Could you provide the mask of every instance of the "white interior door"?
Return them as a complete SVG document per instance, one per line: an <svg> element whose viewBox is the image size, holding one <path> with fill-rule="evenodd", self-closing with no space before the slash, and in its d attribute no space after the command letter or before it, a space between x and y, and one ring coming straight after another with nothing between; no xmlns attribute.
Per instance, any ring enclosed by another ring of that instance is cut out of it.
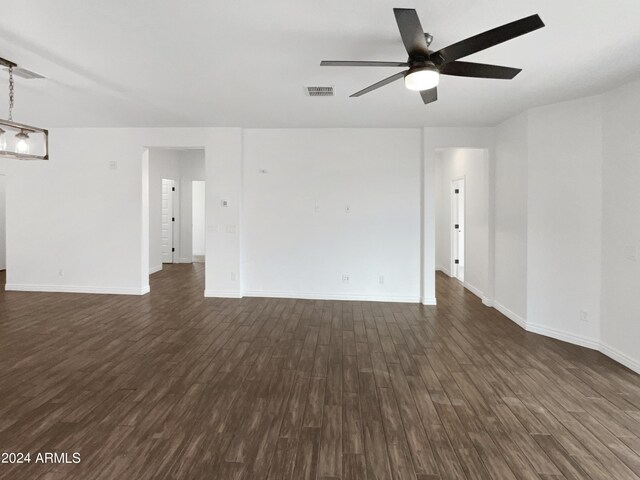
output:
<svg viewBox="0 0 640 480"><path fill-rule="evenodd" d="M451 254L452 264L451 269L453 276L464 282L465 249L464 242L465 218L465 185L464 178L452 180L452 191L451 195L452 203L451 209L452 227L452 256Z"/></svg>
<svg viewBox="0 0 640 480"><path fill-rule="evenodd" d="M173 200L175 188L175 181L168 179L162 179L162 194L161 213L162 217L161 224L162 263L174 263L174 219Z"/></svg>

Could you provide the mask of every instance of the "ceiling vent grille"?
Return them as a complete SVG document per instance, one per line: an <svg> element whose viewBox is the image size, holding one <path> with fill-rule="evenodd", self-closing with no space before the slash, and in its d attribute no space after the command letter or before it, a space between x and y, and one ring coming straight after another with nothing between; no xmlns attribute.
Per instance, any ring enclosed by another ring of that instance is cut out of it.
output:
<svg viewBox="0 0 640 480"><path fill-rule="evenodd" d="M33 79L44 79L45 77L35 72L19 67L14 67L13 72L15 76L30 80ZM8 71L8 68L4 68L5 71Z"/></svg>
<svg viewBox="0 0 640 480"><path fill-rule="evenodd" d="M305 86L305 91L307 96L314 97L321 97L334 96L335 94L333 86Z"/></svg>

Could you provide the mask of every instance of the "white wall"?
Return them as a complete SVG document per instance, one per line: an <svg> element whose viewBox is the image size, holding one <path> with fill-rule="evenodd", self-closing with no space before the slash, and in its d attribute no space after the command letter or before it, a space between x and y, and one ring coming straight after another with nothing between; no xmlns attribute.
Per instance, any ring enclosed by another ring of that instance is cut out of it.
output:
<svg viewBox="0 0 640 480"><path fill-rule="evenodd" d="M599 350L640 373L640 301L637 293L640 289L640 188L640 153L640 82L636 81L601 95L532 109L496 127L495 215L495 306L528 330ZM527 283L514 282L526 271ZM586 312L586 319L581 319L581 311ZM526 314L519 313L526 304Z"/></svg>
<svg viewBox="0 0 640 480"><path fill-rule="evenodd" d="M243 213L245 274L244 279L245 294L319 298L384 299L402 301L418 301L420 297L420 259L421 133L419 129L316 129L250 130L244 132L244 182ZM342 282L345 274L351 278L347 284ZM379 276L384 276L384 284L380 284Z"/></svg>
<svg viewBox="0 0 640 480"><path fill-rule="evenodd" d="M465 223L463 232L465 240L465 286L483 299L488 285L488 232L488 202L489 172L488 151L484 149L456 148L447 148L438 151L436 167L436 262L438 267L450 275L451 255L451 186L454 179L465 178Z"/></svg>
<svg viewBox="0 0 640 480"><path fill-rule="evenodd" d="M142 160L147 147L204 147L207 177L214 180L207 182L207 248L206 285L208 293L224 296L240 296L240 286L237 276L240 269L239 226L241 175L241 130L232 128L122 129L50 129L51 160L47 162L7 162L7 232L8 290L67 291L140 294L148 290L149 254L148 198L148 163ZM229 208L219 208L219 199L224 196L230 200ZM233 233L228 233L220 226L232 226ZM111 161L117 162L117 169L111 169Z"/></svg>
<svg viewBox="0 0 640 480"><path fill-rule="evenodd" d="M276 210L308 227L314 223L304 216L311 196L321 199L319 216L328 204L333 215L322 220L335 236L309 251L328 252L326 245L337 246L336 263L314 264L312 272L332 279L325 283L303 278L296 292L318 284L328 294L416 297L415 280L404 286L375 284L378 270L393 268L385 252L417 242L419 254L402 252L403 278L414 278L413 265L421 265L422 303L435 303L435 161L437 148L462 147L489 149L488 281L487 298L493 298L492 270L495 263L495 304L533 331L598 348L639 370L640 354L637 347L639 306L636 296L639 264L634 259L640 236L637 218L639 173L637 169L639 83L635 82L600 96L534 109L493 128L427 128L420 130L334 130L244 131L240 129L51 129L50 162L5 162L7 178L7 253L9 289L125 293L144 293L148 288L149 254L147 147L204 147L206 175L206 296L241 297L243 279L247 290L287 292L291 283L292 262L285 258L286 271L275 271L273 282L263 276L250 278L250 264L258 264L262 273L271 259L252 255L270 245L257 245L256 230L274 236L273 228L304 236L309 233L279 219ZM275 192L280 201L272 211L259 204L270 224L255 215L256 198L275 190L281 174L308 187L286 190L304 200L295 206L289 196ZM357 233L373 232L382 243L363 252L381 261L374 265L346 264L344 254L351 246L345 239L363 240ZM292 159L321 159L332 167L312 182ZM255 218L242 224L243 146L245 162L270 161L267 175L255 173L257 164L249 163L244 170L249 215ZM401 166L407 158L419 159L411 177L388 167L388 158L397 166L399 151ZM347 200L361 209L349 221L338 209ZM341 172L349 172L351 158L361 165L351 187ZM348 288L334 283L336 272L353 275ZM350 201L352 193L375 207L370 210ZM579 321L579 310L587 310L589 323ZM241 238L248 241L243 267ZM397 185L409 186L390 199ZM417 194L419 207L415 213L410 207ZM418 236L409 218L418 218ZM369 230L373 217L384 221ZM362 160L363 156L373 158L372 167ZM386 190L380 176L394 186ZM285 170L275 175L281 162Z"/></svg>
<svg viewBox="0 0 640 480"><path fill-rule="evenodd" d="M205 181L192 181L192 256L205 256L206 246L206 217L205 204L206 200L205 191Z"/></svg>
<svg viewBox="0 0 640 480"><path fill-rule="evenodd" d="M0 171L0 270L6 269L6 220L5 216L6 206L6 186L5 175Z"/></svg>
<svg viewBox="0 0 640 480"><path fill-rule="evenodd" d="M174 263L192 263L192 247L192 184L193 180L205 181L205 164L204 151L200 149L149 149L149 190L150 194L149 205L149 223L150 233L149 260L150 272L159 271L162 267L161 228L161 203L162 179L172 179L176 181L177 203L174 207L174 213L176 218L174 244L176 254L174 258Z"/></svg>
<svg viewBox="0 0 640 480"><path fill-rule="evenodd" d="M529 326L543 333L549 331L586 344L597 345L599 335L601 276L601 232L602 210L601 180L602 164L602 121L600 112L601 100L598 96L529 110L528 200L527 205L528 218L527 320ZM588 313L587 322L580 319L581 309Z"/></svg>
<svg viewBox="0 0 640 480"><path fill-rule="evenodd" d="M640 244L640 80L605 94L602 98L603 119L603 206L602 251L602 302L601 341L604 352L640 372L640 275L640 258L638 257Z"/></svg>
<svg viewBox="0 0 640 480"><path fill-rule="evenodd" d="M496 144L494 164L494 179L495 249L494 306L524 326L527 314L527 201L528 189L527 180L528 158L528 114L525 112L503 123L496 128Z"/></svg>

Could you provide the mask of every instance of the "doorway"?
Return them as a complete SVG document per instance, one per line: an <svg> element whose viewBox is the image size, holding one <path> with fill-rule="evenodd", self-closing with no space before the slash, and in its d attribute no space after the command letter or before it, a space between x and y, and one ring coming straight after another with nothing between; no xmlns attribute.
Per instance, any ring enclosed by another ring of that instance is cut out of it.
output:
<svg viewBox="0 0 640 480"><path fill-rule="evenodd" d="M175 221L174 208L175 184L175 180L162 178L162 185L161 210L161 244L162 264L174 263L174 255L175 251L174 242L174 227Z"/></svg>
<svg viewBox="0 0 640 480"><path fill-rule="evenodd" d="M204 271L201 265L191 265L195 262L204 262L204 199L199 203L200 197L204 196L205 175L206 177L204 150L200 148L169 148L149 147L146 152L148 165L147 180L148 242L148 273L153 274L166 268L170 272L182 272L192 267ZM202 233L202 242L194 242L194 232ZM202 218L202 224L197 225L194 230L193 220ZM194 245L198 247L198 251L194 253ZM198 191L194 197L194 186Z"/></svg>
<svg viewBox="0 0 640 480"><path fill-rule="evenodd" d="M465 271L465 178L458 178L451 181L451 229L452 233L451 250L451 268L452 276L464 283Z"/></svg>

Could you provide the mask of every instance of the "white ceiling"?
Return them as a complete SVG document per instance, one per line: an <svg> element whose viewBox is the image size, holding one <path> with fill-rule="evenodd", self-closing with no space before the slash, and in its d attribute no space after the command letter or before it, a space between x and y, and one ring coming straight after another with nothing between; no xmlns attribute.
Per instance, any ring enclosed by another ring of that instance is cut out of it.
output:
<svg viewBox="0 0 640 480"><path fill-rule="evenodd" d="M47 126L115 126L382 127L494 125L526 108L600 92L640 75L640 0L460 0L440 1L332 0L316 1L294 0L111 0L102 2L82 0L0 1L0 55L46 76L48 80L17 80L15 120ZM392 7L416 8L425 30L435 35L434 50L472 35L534 13L539 14L548 27L464 59L524 68L522 73L512 81L442 77L436 104L423 105L417 93L406 90L400 81L359 98L347 98L352 93L400 70L392 68L349 68L319 67L320 60L406 60L406 55L393 17ZM303 85L336 85L336 98L311 98L304 95ZM6 117L6 95L1 94L0 116ZM0 94L6 87L6 73L1 73Z"/></svg>

